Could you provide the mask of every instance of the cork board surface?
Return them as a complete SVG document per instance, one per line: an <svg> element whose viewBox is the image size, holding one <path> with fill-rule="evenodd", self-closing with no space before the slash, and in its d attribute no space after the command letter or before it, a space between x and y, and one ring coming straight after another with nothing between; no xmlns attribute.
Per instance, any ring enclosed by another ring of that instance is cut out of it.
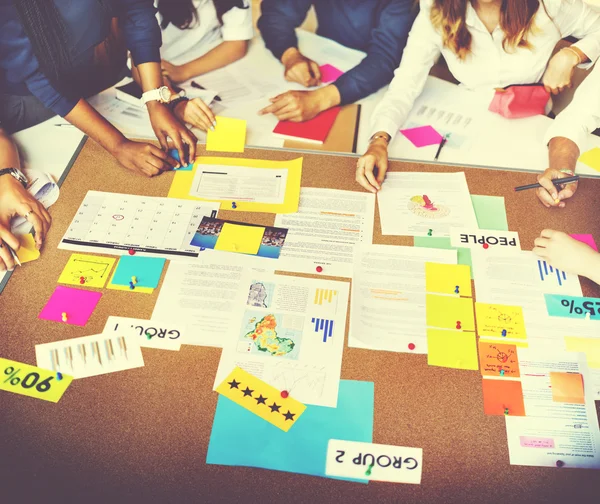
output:
<svg viewBox="0 0 600 504"><path fill-rule="evenodd" d="M422 485L395 485L375 482L365 485L251 468L208 466L205 461L217 397L211 388L220 353L220 349L184 346L179 353L144 349L145 368L76 381L57 405L2 392L0 401L0 501L31 503L193 503L364 503L411 502L436 503L500 503L599 502L600 475L595 471L509 466L504 419L483 415L480 373L428 367L424 356L345 348L342 371L343 379L375 381L374 442L424 448L424 465ZM165 196L173 175L169 173L149 180L128 172L89 139L61 189L61 197L52 209L53 223L41 259L17 271L0 297L0 356L23 362L35 364L34 344L99 333L109 315L149 318L158 294L146 295L107 290L85 329L40 320L36 317L56 285L56 281L71 252L56 249L58 243L88 189ZM599 238L600 179L584 180L577 196L564 210L549 211L537 202L532 191L514 194L512 187L536 180L534 174L465 168L470 193L505 196L510 230L519 231L523 248L530 249L541 228L550 226L572 233L592 233ZM303 186L359 190L354 180L356 157L306 153L304 157ZM415 163L391 162L391 170L446 172L460 168ZM237 214L221 210L220 217L272 225L272 214ZM298 157L298 153L247 149L246 157L282 160ZM376 214L374 243L412 245L412 238L382 237ZM584 294L599 296L600 291L584 280Z"/></svg>

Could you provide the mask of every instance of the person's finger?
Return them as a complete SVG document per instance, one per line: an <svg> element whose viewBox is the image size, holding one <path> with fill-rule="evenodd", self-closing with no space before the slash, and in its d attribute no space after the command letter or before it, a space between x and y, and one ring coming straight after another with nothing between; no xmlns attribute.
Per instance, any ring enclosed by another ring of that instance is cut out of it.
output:
<svg viewBox="0 0 600 504"><path fill-rule="evenodd" d="M211 125L213 125L216 123L216 119L213 112L208 105L201 100L199 99L194 99L193 102L194 106L201 110L207 117Z"/></svg>
<svg viewBox="0 0 600 504"><path fill-rule="evenodd" d="M296 66L292 68L291 72L293 80L307 87L310 81L311 81L311 77L308 64L306 63L296 65Z"/></svg>
<svg viewBox="0 0 600 504"><path fill-rule="evenodd" d="M11 271L15 268L15 263L12 254L8 248L8 245L0 240L0 270L6 270Z"/></svg>
<svg viewBox="0 0 600 504"><path fill-rule="evenodd" d="M362 166L364 171L364 175L367 180L370 187L369 190L376 193L377 189L376 181L374 177L373 171L375 167L375 161L374 156L368 155L363 158L363 162Z"/></svg>
<svg viewBox="0 0 600 504"><path fill-rule="evenodd" d="M197 139L195 135L190 131L186 128L182 135L184 143L187 144L187 161L186 165L194 162L196 155L196 151Z"/></svg>
<svg viewBox="0 0 600 504"><path fill-rule="evenodd" d="M52 219L49 213L45 207L41 204L39 204L39 210L41 215L49 227L50 227L51 223L52 223Z"/></svg>
<svg viewBox="0 0 600 504"><path fill-rule="evenodd" d="M534 241L535 246L538 247L544 248L547 247L550 242L550 240L549 238L540 236L541 237L536 238Z"/></svg>
<svg viewBox="0 0 600 504"><path fill-rule="evenodd" d="M317 82L317 84L320 83L321 79L321 74L319 66L316 62L312 61L310 61L310 68L312 75Z"/></svg>
<svg viewBox="0 0 600 504"><path fill-rule="evenodd" d="M371 169L365 169L365 175L367 179L371 186L372 186L379 191L380 187L375 177L374 173L373 168Z"/></svg>
<svg viewBox="0 0 600 504"><path fill-rule="evenodd" d="M204 131L208 131L212 125L209 120L203 112L199 109L194 108L190 108L188 112L188 121L195 127L200 129Z"/></svg>
<svg viewBox="0 0 600 504"><path fill-rule="evenodd" d="M299 122L302 121L302 115L301 111L295 108L290 108L278 112L274 115L281 121L287 120L295 122Z"/></svg>
<svg viewBox="0 0 600 504"><path fill-rule="evenodd" d="M179 155L179 159L181 160L182 167L187 165L187 155L185 151L184 144L182 137L179 131L173 131L169 135Z"/></svg>
<svg viewBox="0 0 600 504"><path fill-rule="evenodd" d="M543 188L538 188L536 192L538 198L546 207L550 207L555 205L555 198L551 198L553 197Z"/></svg>
<svg viewBox="0 0 600 504"><path fill-rule="evenodd" d="M364 173L364 169L358 169L356 175L356 180L361 186L367 190L372 193L376 193L376 189L373 187L371 185L368 181Z"/></svg>
<svg viewBox="0 0 600 504"><path fill-rule="evenodd" d="M551 196L553 200L557 199L558 195L558 191L553 182L551 178L544 174L537 177L538 182L547 192Z"/></svg>
<svg viewBox="0 0 600 504"><path fill-rule="evenodd" d="M381 184L383 183L388 167L388 162L387 157L382 157L382 158L378 160L377 165L378 170L376 180L378 185L377 187L379 191L381 188Z"/></svg>
<svg viewBox="0 0 600 504"><path fill-rule="evenodd" d="M168 170L172 168L176 168L180 166L180 162L179 162L169 155L164 151L151 144L148 144L148 151L149 157L158 158L159 162L157 166L161 170Z"/></svg>
<svg viewBox="0 0 600 504"><path fill-rule="evenodd" d="M561 200L561 201L572 197L577 189L577 184L575 183L569 183L571 184L566 184L560 191L558 194L558 198L557 199Z"/></svg>
<svg viewBox="0 0 600 504"><path fill-rule="evenodd" d="M546 228L547 229L542 230L540 234L541 237L547 238L551 238L557 233L554 230Z"/></svg>
<svg viewBox="0 0 600 504"><path fill-rule="evenodd" d="M19 240L15 235L10 232L10 223L3 224L5 223L0 223L0 240L4 242L6 246L7 245L11 247L15 251L20 248L20 244Z"/></svg>
<svg viewBox="0 0 600 504"><path fill-rule="evenodd" d="M151 160L146 159L140 166L140 169L142 173L146 176L150 178L155 176L164 171L160 169L153 165L150 161Z"/></svg>
<svg viewBox="0 0 600 504"><path fill-rule="evenodd" d="M283 108L289 105L289 97L284 97L264 108L259 111L259 115L263 115L271 113L275 114Z"/></svg>
<svg viewBox="0 0 600 504"><path fill-rule="evenodd" d="M168 151L169 147L168 145L167 136L161 131L155 131L155 133L161 147L164 151Z"/></svg>
<svg viewBox="0 0 600 504"><path fill-rule="evenodd" d="M546 248L538 247L534 247L532 250L533 253L538 256L545 259L547 256L547 252Z"/></svg>
<svg viewBox="0 0 600 504"><path fill-rule="evenodd" d="M42 245L45 238L45 229L44 224L40 216L38 216L35 212L31 212L28 216L27 221L31 223L34 229L36 246L39 249Z"/></svg>

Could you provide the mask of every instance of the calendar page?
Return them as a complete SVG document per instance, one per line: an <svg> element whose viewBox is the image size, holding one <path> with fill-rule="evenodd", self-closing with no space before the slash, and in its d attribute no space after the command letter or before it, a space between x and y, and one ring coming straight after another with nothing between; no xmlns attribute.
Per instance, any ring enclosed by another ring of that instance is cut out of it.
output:
<svg viewBox="0 0 600 504"><path fill-rule="evenodd" d="M199 248L189 245L203 216L217 217L219 203L112 193L93 191L88 192L58 247L63 249L121 255L127 254L129 250L134 250L142 255L158 255L172 258L183 257L198 257Z"/></svg>

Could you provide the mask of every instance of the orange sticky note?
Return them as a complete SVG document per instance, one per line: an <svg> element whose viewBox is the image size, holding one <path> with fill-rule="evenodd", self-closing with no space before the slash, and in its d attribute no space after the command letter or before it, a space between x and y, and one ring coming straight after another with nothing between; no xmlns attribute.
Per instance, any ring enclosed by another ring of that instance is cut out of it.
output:
<svg viewBox="0 0 600 504"><path fill-rule="evenodd" d="M482 375L512 378L519 377L520 373L516 345L512 344L504 344L479 340L479 357L480 367Z"/></svg>
<svg viewBox="0 0 600 504"><path fill-rule="evenodd" d="M553 401L558 402L581 404L585 404L583 381L582 375L578 373L550 372L550 378L552 390Z"/></svg>
<svg viewBox="0 0 600 504"><path fill-rule="evenodd" d="M500 415L525 416L525 411L521 381L487 379L483 377L482 382L484 406L484 413L487 415Z"/></svg>

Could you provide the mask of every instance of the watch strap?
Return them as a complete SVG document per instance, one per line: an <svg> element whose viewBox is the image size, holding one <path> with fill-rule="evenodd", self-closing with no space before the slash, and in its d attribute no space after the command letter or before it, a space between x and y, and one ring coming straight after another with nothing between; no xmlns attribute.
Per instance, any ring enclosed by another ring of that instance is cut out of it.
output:
<svg viewBox="0 0 600 504"><path fill-rule="evenodd" d="M178 104L185 101L190 101L188 100L190 99L185 96L179 96L169 101L167 105L168 108L173 111Z"/></svg>

